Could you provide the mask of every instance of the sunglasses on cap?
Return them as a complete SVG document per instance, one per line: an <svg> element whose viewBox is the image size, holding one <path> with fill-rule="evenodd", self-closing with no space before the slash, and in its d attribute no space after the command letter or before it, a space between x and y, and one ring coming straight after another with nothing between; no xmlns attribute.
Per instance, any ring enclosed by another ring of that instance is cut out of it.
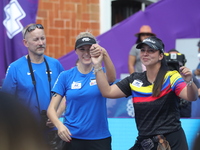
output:
<svg viewBox="0 0 200 150"><path fill-rule="evenodd" d="M36 28L40 29L44 29L44 27L40 24L34 24L30 26L25 30L24 35L24 39L27 32L30 32L36 29Z"/></svg>

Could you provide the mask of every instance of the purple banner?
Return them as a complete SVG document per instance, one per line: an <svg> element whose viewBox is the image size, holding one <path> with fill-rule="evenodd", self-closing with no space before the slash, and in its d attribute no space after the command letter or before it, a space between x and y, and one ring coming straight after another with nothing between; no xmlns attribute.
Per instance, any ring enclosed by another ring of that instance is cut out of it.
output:
<svg viewBox="0 0 200 150"><path fill-rule="evenodd" d="M175 40L185 38L200 38L200 16L199 18L200 10L200 0L160 0L160 1L147 7L145 11L140 11L136 13L130 17L116 25L109 31L97 37L99 44L106 48L109 53L114 64L116 68L117 73L117 77L119 80L122 73L128 73L128 55L130 50L132 46L136 41L135 33L137 33L142 25L150 25L152 28L154 33L161 39L162 39L165 45L165 50L166 52L175 47ZM72 52L64 56L59 59L64 67L65 69L69 69L74 66L77 57L73 50Z"/></svg>
<svg viewBox="0 0 200 150"><path fill-rule="evenodd" d="M38 0L1 0L0 5L0 11L1 9L0 18L1 24L0 28L0 32L1 36L0 44L1 50L0 48L1 53L0 58L0 67L1 65L0 74L0 85L2 84L2 80L3 80L5 76L6 70L10 63L21 57L26 54L27 54L27 50L22 41L23 40L22 33L22 28L31 23L35 23L36 22L36 18L38 6Z"/></svg>
<svg viewBox="0 0 200 150"><path fill-rule="evenodd" d="M121 74L128 74L128 58L129 52L132 46L136 41L135 33L137 33L142 25L150 25L152 28L154 33L161 39L162 39L165 45L165 51L175 48L175 43L176 39L193 38L200 38L200 0L160 0L160 1L147 7L145 11L140 11L120 23L116 25L109 31L97 37L100 45L106 48L115 66L117 74L117 79L121 79ZM109 99L107 103L108 113L108 117L134 117L133 109L131 106L131 98L122 98L120 99ZM59 59L66 70L74 66L77 59L77 56L74 51L64 56ZM192 117L200 117L200 112L198 107L200 103L200 100L196 100L198 101L192 103Z"/></svg>

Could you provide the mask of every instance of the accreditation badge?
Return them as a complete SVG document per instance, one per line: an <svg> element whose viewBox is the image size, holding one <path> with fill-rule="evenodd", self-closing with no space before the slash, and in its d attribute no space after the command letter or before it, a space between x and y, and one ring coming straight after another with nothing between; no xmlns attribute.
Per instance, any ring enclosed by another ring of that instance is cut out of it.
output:
<svg viewBox="0 0 200 150"><path fill-rule="evenodd" d="M81 85L82 87L81 83L77 82L73 82L71 85L71 89L81 89Z"/></svg>
<svg viewBox="0 0 200 150"><path fill-rule="evenodd" d="M90 86L96 85L97 84L96 79L91 79L90 82Z"/></svg>
<svg viewBox="0 0 200 150"><path fill-rule="evenodd" d="M132 85L137 87L140 88L143 84L143 82L142 81L137 79L138 80L134 80L132 84Z"/></svg>

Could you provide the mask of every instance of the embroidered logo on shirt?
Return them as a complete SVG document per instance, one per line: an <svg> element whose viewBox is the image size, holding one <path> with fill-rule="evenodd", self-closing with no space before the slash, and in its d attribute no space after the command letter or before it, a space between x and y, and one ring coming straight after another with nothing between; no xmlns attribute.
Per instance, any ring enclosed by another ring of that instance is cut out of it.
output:
<svg viewBox="0 0 200 150"><path fill-rule="evenodd" d="M143 82L139 80L134 80L132 84L132 85L137 87L140 88L143 84Z"/></svg>
<svg viewBox="0 0 200 150"><path fill-rule="evenodd" d="M31 73L29 72L27 72L27 75L31 75ZM35 72L35 70L32 71Z"/></svg>
<svg viewBox="0 0 200 150"><path fill-rule="evenodd" d="M71 86L71 89L80 89L81 87L81 83L77 82L73 82Z"/></svg>

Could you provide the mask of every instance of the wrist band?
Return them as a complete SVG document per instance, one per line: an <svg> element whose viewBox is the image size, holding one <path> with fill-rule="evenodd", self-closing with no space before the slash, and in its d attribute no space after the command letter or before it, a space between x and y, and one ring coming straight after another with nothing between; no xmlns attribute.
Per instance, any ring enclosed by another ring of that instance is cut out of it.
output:
<svg viewBox="0 0 200 150"><path fill-rule="evenodd" d="M102 67L100 67L98 68L97 69L95 68L94 67L93 74L95 74L99 71L102 70Z"/></svg>
<svg viewBox="0 0 200 150"><path fill-rule="evenodd" d="M192 79L188 82L186 82L187 84L187 86L191 86L193 81L193 78L190 78Z"/></svg>

